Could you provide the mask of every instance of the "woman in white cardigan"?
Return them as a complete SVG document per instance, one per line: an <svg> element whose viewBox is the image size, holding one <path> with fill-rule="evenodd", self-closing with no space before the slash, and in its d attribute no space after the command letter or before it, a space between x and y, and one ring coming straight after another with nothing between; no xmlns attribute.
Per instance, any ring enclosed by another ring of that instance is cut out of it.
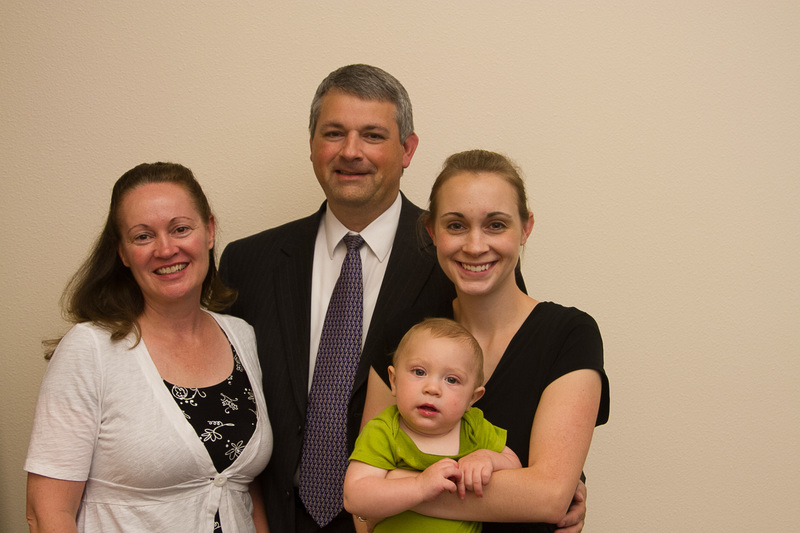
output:
<svg viewBox="0 0 800 533"><path fill-rule="evenodd" d="M268 530L260 496L252 479L264 469L272 450L272 436L262 390L253 329L240 319L214 313L230 305L236 295L219 282L214 261L215 222L206 197L189 169L170 163L141 164L124 174L115 184L106 225L90 255L65 291L65 308L74 325L54 349L40 392L25 468L28 472L27 515L31 531L112 531L259 532Z"/></svg>

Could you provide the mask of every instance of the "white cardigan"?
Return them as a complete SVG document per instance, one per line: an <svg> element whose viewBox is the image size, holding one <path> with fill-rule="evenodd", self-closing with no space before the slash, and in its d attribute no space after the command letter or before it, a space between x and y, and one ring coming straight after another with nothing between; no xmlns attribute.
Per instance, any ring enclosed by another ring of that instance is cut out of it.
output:
<svg viewBox="0 0 800 533"><path fill-rule="evenodd" d="M265 468L272 451L272 435L261 385L262 380L252 327L238 318L210 313L225 332L239 355L255 394L258 420L254 434L237 460L222 472L217 472L205 447L169 392L151 359L143 341L130 350L134 337L113 343L107 331L88 323L76 324L63 338L46 370L39 395L25 471L57 479L87 482L78 516L78 530L84 532L212 532L215 512L219 509L223 532L228 533L254 532L248 484Z"/></svg>

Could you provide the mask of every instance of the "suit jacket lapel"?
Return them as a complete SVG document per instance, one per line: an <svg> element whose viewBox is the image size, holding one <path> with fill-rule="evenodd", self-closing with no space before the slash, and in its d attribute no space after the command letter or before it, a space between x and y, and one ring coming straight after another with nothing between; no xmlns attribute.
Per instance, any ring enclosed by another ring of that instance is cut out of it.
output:
<svg viewBox="0 0 800 533"><path fill-rule="evenodd" d="M314 245L321 215L324 211L324 203L322 208L314 215L303 220L297 232L279 249L282 256L274 279L276 284L274 293L279 300L275 303L280 310L277 314L289 370L292 392L300 412L305 412L307 402L309 371L311 286L313 267Z"/></svg>
<svg viewBox="0 0 800 533"><path fill-rule="evenodd" d="M423 262L419 260L419 254L431 253L421 244L417 235L417 223L421 210L402 195L402 205L400 219L389 260L371 321L370 327L362 353L366 355L361 360L355 379L354 391L366 382L372 360L367 360L376 355L381 356L386 354L373 352L386 349L378 345L379 336L376 332L381 330L397 309L409 308L418 296L435 265L435 261Z"/></svg>

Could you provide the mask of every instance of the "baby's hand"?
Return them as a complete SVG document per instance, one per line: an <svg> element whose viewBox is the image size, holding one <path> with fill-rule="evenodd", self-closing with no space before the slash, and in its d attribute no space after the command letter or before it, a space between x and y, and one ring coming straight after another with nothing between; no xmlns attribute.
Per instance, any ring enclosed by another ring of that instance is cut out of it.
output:
<svg viewBox="0 0 800 533"><path fill-rule="evenodd" d="M479 497L483 497L483 486L489 483L494 469L494 464L492 458L492 454L496 455L496 453L485 449L480 449L461 458L458 463L459 469L462 475L460 482L458 484L458 493L460 498L465 499L466 490L471 490Z"/></svg>
<svg viewBox="0 0 800 533"><path fill-rule="evenodd" d="M418 487L424 501L430 501L444 491L457 492L457 483L461 483L462 475L457 462L452 459L445 458L431 465L418 475L416 479Z"/></svg>

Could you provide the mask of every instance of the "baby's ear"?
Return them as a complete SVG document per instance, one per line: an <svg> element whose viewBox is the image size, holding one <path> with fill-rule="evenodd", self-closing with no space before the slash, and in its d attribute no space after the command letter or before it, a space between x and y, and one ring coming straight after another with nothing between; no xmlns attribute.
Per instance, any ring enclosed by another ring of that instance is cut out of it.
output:
<svg viewBox="0 0 800 533"><path fill-rule="evenodd" d="M481 386L482 387L479 387L474 390L470 404L470 407L476 402L484 395L485 391L485 387Z"/></svg>
<svg viewBox="0 0 800 533"><path fill-rule="evenodd" d="M395 371L394 367L390 365L389 367L388 365L388 375L390 384L391 392L393 396L396 396L395 383L396 378Z"/></svg>

